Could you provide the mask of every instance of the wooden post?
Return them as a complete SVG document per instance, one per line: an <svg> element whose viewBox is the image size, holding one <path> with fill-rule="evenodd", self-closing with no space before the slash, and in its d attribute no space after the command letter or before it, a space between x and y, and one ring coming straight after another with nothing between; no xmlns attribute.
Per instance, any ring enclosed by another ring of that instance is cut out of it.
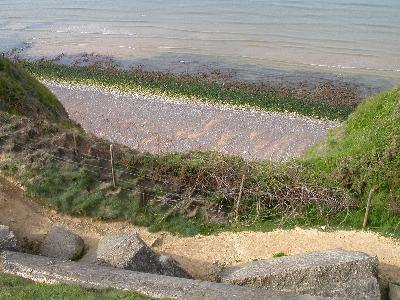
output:
<svg viewBox="0 0 400 300"><path fill-rule="evenodd" d="M116 179L114 170L113 157L113 146L114 145L110 144L110 158L111 168L111 172L113 183L114 189L116 186Z"/></svg>
<svg viewBox="0 0 400 300"><path fill-rule="evenodd" d="M245 179L245 175L243 174L242 178L239 192L236 204L235 211L235 222L237 223L239 219L239 209L242 196L244 184Z"/></svg>
<svg viewBox="0 0 400 300"><path fill-rule="evenodd" d="M74 132L73 131L73 136L74 150L75 155L78 155L77 145L76 136Z"/></svg>
<svg viewBox="0 0 400 300"><path fill-rule="evenodd" d="M368 218L369 213L372 199L372 196L375 190L376 189L372 188L369 193L367 203L364 219L363 224L363 230L365 230L367 224Z"/></svg>
<svg viewBox="0 0 400 300"><path fill-rule="evenodd" d="M256 216L255 220L257 221L259 218L261 207L260 198L257 199L256 210Z"/></svg>

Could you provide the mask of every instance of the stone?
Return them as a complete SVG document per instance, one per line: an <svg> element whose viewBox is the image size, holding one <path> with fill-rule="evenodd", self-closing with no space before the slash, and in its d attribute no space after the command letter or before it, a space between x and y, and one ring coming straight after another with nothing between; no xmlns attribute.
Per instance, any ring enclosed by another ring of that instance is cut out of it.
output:
<svg viewBox="0 0 400 300"><path fill-rule="evenodd" d="M113 267L125 269L150 273L156 273L160 272L161 266L158 260L157 254L149 247L148 247L135 231L116 233L107 235L99 241L97 252L97 260L98 264L111 266Z"/></svg>
<svg viewBox="0 0 400 300"><path fill-rule="evenodd" d="M84 242L82 238L65 227L61 225L54 225L48 233L42 245L41 250L41 254L45 256L50 257L67 260L73 260L77 259L82 255L84 248Z"/></svg>
<svg viewBox="0 0 400 300"><path fill-rule="evenodd" d="M389 299L392 300L400 300L400 285L392 283L390 283L389 286Z"/></svg>
<svg viewBox="0 0 400 300"><path fill-rule="evenodd" d="M170 276L178 277L183 278L187 278L191 279L192 277L191 275L180 266L178 262L171 257L166 255L160 255L158 259L158 260L161 265L161 269L160 274Z"/></svg>
<svg viewBox="0 0 400 300"><path fill-rule="evenodd" d="M378 261L376 257L373 257L361 252L357 252L338 249L309 253L265 260L253 261L243 265L228 268L219 274L219 278L221 282L240 285L245 285L257 287L261 287L274 290L308 294L319 296L355 299L380 299L380 294L379 285L377 279L377 273Z"/></svg>
<svg viewBox="0 0 400 300"><path fill-rule="evenodd" d="M83 264L77 262L61 260L28 254L4 251L0 253L0 270L5 273L14 274L37 282L70 284L79 285L86 288L104 289L109 288L138 292L147 296L157 298L180 299L207 299L211 300L240 299L303 300L321 300L327 298L304 295L297 295L292 293L271 291L266 289L247 287L174 277L139 272L97 265Z"/></svg>
<svg viewBox="0 0 400 300"><path fill-rule="evenodd" d="M0 225L0 250L20 251L20 245L14 234L9 228L8 226Z"/></svg>
<svg viewBox="0 0 400 300"><path fill-rule="evenodd" d="M153 251L140 237L134 230L129 232L115 233L107 235L102 239L100 241L97 248L97 263L101 265L110 266L135 271L158 274L161 274L178 277L191 278L190 274L181 268L177 262L170 257L165 256L160 256Z"/></svg>

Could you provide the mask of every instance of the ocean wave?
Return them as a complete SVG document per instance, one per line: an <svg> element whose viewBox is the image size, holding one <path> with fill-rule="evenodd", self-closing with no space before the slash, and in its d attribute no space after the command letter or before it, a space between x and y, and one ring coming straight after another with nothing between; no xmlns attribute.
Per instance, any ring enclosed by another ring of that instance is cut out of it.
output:
<svg viewBox="0 0 400 300"><path fill-rule="evenodd" d="M310 66L317 67L327 68L338 69L349 69L362 70L369 71L388 72L400 72L400 70L395 69L381 68L362 67L360 66L355 67L355 66L334 65L322 64L315 64L311 63Z"/></svg>

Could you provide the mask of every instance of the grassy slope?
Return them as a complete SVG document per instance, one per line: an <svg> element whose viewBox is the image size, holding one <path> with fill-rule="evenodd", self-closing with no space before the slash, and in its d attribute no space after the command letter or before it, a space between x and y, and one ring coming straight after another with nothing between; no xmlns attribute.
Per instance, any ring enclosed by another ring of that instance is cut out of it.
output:
<svg viewBox="0 0 400 300"><path fill-rule="evenodd" d="M111 300L122 299L130 300L151 299L132 292L126 292L112 289L104 290L92 290L73 285L62 285L58 284L54 285L44 284L37 284L31 281L15 276L0 273L0 300L25 300L32 299L75 300L79 299L86 300L96 300L109 299Z"/></svg>
<svg viewBox="0 0 400 300"><path fill-rule="evenodd" d="M37 118L44 118L56 122L61 122L67 124L72 124L68 117L67 113L62 105L52 93L25 70L18 65L13 63L6 58L0 56L0 110L2 110L12 114Z"/></svg>
<svg viewBox="0 0 400 300"><path fill-rule="evenodd" d="M370 226L378 227L384 224L395 231L399 231L400 195L400 89L396 88L377 95L364 101L342 126L342 127L332 132L322 141L308 152L305 157L306 162L314 171L315 179L333 177L357 199L365 203L371 189L376 190L373 194L373 205L370 220Z"/></svg>
<svg viewBox="0 0 400 300"><path fill-rule="evenodd" d="M100 85L124 91L135 92L146 92L171 96L180 96L197 99L214 103L261 108L267 110L283 112L293 112L312 117L345 120L357 104L357 97L346 87L339 88L322 86L317 88L313 97L306 93L300 96L287 89L280 89L258 84L232 83L224 84L187 75L177 75L154 72L148 72L140 70L132 70L126 71L115 69L101 69L93 67L73 67L60 65L47 61L30 62L26 61L22 64L37 77L54 80L61 80L71 82ZM322 92L325 88L329 91Z"/></svg>

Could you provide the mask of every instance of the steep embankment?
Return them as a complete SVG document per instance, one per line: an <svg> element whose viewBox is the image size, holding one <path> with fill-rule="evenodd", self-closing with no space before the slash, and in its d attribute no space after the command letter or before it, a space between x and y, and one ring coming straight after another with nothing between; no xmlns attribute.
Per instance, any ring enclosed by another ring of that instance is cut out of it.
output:
<svg viewBox="0 0 400 300"><path fill-rule="evenodd" d="M63 106L51 92L26 71L6 58L0 56L0 111L4 111L8 113L38 119L44 119L55 122L59 122L67 124L72 124Z"/></svg>
<svg viewBox="0 0 400 300"><path fill-rule="evenodd" d="M398 231L400 224L399 214L400 210L400 89L396 88L367 99L359 105L357 109L340 128L330 132L327 137L309 151L305 158L306 164L314 170L314 176L316 180L320 179L324 180L328 177L332 178L349 191L353 197L365 205L369 194L371 195L372 207L369 218L371 227L380 227L384 224L390 230ZM361 219L364 210L360 210L359 217L355 213L354 218Z"/></svg>

